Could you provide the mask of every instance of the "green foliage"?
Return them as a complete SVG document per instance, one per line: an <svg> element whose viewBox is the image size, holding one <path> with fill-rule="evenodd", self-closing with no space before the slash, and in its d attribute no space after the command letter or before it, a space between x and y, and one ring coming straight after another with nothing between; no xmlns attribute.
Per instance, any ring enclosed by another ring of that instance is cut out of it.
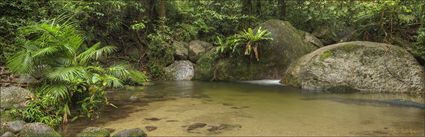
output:
<svg viewBox="0 0 425 137"><path fill-rule="evenodd" d="M229 51L232 51L232 53L238 51L239 47L243 46L244 50L244 54L247 55L251 56L253 51L258 62L259 60L259 54L258 49L261 45L263 43L272 40L274 40L270 37L271 33L266 30L262 30L261 26L260 29L259 27L255 33L252 28L249 28L233 36L229 37L224 40L222 38L218 37L217 38L217 43L216 41L217 48L217 52L221 54L225 54Z"/></svg>
<svg viewBox="0 0 425 137"><path fill-rule="evenodd" d="M416 57L422 59L420 60L425 61L425 28L422 28L418 30L418 35L416 37L417 41L414 47L413 46L413 50L412 52Z"/></svg>
<svg viewBox="0 0 425 137"><path fill-rule="evenodd" d="M50 22L40 23L21 28L19 32L18 39L16 44L19 48L15 55L7 59L7 67L13 72L21 74L29 74L41 78L42 84L37 86L37 92L38 98L21 112L21 116L27 120L41 122L51 125L57 125L61 122L67 122L71 115L71 107L77 104L81 114L76 116L84 116L92 118L102 104L110 104L105 95L105 88L114 88L123 86L123 80L131 79L137 82L143 82L147 80L144 74L134 71L129 71L127 65L117 65L106 68L103 67L97 62L106 56L114 52L116 48L112 46L107 46L101 47L100 42L88 47L83 46L83 38L72 24L66 23L62 24L58 24L51 20Z"/></svg>

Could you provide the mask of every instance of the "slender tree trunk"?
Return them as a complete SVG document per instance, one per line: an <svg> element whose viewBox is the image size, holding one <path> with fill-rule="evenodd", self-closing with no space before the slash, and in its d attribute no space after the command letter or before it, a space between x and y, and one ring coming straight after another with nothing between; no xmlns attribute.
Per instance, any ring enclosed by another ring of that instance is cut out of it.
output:
<svg viewBox="0 0 425 137"><path fill-rule="evenodd" d="M262 10L262 6L261 1L263 0L257 0L256 3L255 9L256 11L256 15L260 17L261 17Z"/></svg>
<svg viewBox="0 0 425 137"><path fill-rule="evenodd" d="M160 0L159 3L159 12L158 10L159 14L158 13L159 17L159 21L161 26L164 26L165 25L166 13L166 4L165 0Z"/></svg>
<svg viewBox="0 0 425 137"><path fill-rule="evenodd" d="M243 4L242 2L242 14L247 15L252 15L252 0L242 0Z"/></svg>
<svg viewBox="0 0 425 137"><path fill-rule="evenodd" d="M420 16L421 21L420 19L421 27L424 28L425 26L425 0L422 0L422 2L419 2L422 4L421 8L422 6L422 11L420 15L421 17Z"/></svg>
<svg viewBox="0 0 425 137"><path fill-rule="evenodd" d="M279 14L280 19L283 19L283 21L286 17L286 0L278 0L278 4Z"/></svg>
<svg viewBox="0 0 425 137"><path fill-rule="evenodd" d="M252 14L252 1L250 0L242 0L242 9L241 13L242 15L246 15L251 16ZM251 22L252 21L248 20L243 23L243 27L245 27L245 28L250 26Z"/></svg>

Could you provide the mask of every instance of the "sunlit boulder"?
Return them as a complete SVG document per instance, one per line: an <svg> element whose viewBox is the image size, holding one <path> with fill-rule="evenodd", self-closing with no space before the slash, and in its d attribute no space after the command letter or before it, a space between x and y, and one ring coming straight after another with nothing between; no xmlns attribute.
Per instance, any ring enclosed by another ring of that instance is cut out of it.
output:
<svg viewBox="0 0 425 137"><path fill-rule="evenodd" d="M425 89L425 76L424 69L415 59L411 54L404 49L400 47L392 45L372 42L355 41L353 42L348 42L331 45L324 47L304 56L292 64L284 74L281 82L286 85L298 87L310 90L321 90L339 92L351 91L384 92L401 92L424 93Z"/></svg>

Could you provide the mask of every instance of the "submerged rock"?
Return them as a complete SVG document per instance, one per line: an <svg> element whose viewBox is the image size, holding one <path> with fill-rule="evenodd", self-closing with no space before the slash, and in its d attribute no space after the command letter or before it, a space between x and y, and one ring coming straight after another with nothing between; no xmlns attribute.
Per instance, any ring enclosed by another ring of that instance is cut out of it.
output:
<svg viewBox="0 0 425 137"><path fill-rule="evenodd" d="M20 108L26 106L26 104L29 99L34 97L34 94L30 91L24 88L12 86L13 87L0 87L0 107L1 109Z"/></svg>
<svg viewBox="0 0 425 137"><path fill-rule="evenodd" d="M287 21L275 20L268 20L258 26L269 31L273 40L268 43L261 45L259 53L260 57L259 61L257 61L253 58L251 59L247 56L241 55L234 57L221 59L217 59L217 55L214 55L215 51L209 51L200 58L196 64L195 69L195 79L202 80L247 80L270 79L280 79L282 74L291 63L300 57L318 48L311 43L305 41L305 32L300 31L295 28Z"/></svg>
<svg viewBox="0 0 425 137"><path fill-rule="evenodd" d="M38 123L38 122L36 123L30 123L26 124L23 128L19 133L19 136L22 137L60 137L61 135L53 129L46 125L42 123Z"/></svg>
<svg viewBox="0 0 425 137"><path fill-rule="evenodd" d="M148 132L156 130L158 128L155 126L145 126L145 128Z"/></svg>
<svg viewBox="0 0 425 137"><path fill-rule="evenodd" d="M110 135L110 131L108 129L99 127L88 127L86 128L75 136L79 137L109 137Z"/></svg>
<svg viewBox="0 0 425 137"><path fill-rule="evenodd" d="M118 132L111 137L147 137L147 135L144 131L139 128L134 128L132 129L126 129Z"/></svg>
<svg viewBox="0 0 425 137"><path fill-rule="evenodd" d="M202 55L208 51L213 48L213 45L210 43L203 41L197 40L195 40L190 42L188 48L189 60L191 60L193 62L197 62L197 61Z"/></svg>
<svg viewBox="0 0 425 137"><path fill-rule="evenodd" d="M405 50L399 47L387 44L371 42L354 41L356 42L349 42L336 44L324 47L304 56L292 64L284 74L281 82L286 85L298 87L309 90L319 90L339 92L344 92L354 90L372 92L400 92L421 93L425 93L425 74L424 70L414 58L414 57Z"/></svg>
<svg viewBox="0 0 425 137"><path fill-rule="evenodd" d="M172 80L190 80L193 78L194 74L194 66L192 62L185 60L181 61L175 61L174 63L167 67L165 69L167 76Z"/></svg>
<svg viewBox="0 0 425 137"><path fill-rule="evenodd" d="M187 131L190 131L198 128L202 128L206 126L208 124L204 123L196 123L189 125L187 129Z"/></svg>
<svg viewBox="0 0 425 137"><path fill-rule="evenodd" d="M157 121L162 120L160 118L152 117L150 118L144 118L145 120L152 121Z"/></svg>

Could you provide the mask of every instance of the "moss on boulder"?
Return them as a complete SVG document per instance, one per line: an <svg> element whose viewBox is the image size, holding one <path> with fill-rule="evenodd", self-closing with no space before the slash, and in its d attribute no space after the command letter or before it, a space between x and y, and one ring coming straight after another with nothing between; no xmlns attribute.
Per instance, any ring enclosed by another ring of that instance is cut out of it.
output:
<svg viewBox="0 0 425 137"><path fill-rule="evenodd" d="M60 137L61 135L53 129L46 125L42 123L27 123L19 133L19 136L22 137Z"/></svg>
<svg viewBox="0 0 425 137"><path fill-rule="evenodd" d="M269 31L273 39L271 42L261 45L259 53L260 55L260 61L256 61L254 58L250 58L247 56L242 55L234 57L221 59L216 60L216 56L212 55L211 52L203 55L197 62L195 69L195 79L202 80L245 80L268 79L275 79L280 78L281 75L293 61L306 54L318 48L309 42L305 41L305 33L296 29L288 21L274 20L268 20L258 26Z"/></svg>
<svg viewBox="0 0 425 137"><path fill-rule="evenodd" d="M414 57L401 47L391 45L382 43L355 41L342 43L326 46L304 56L290 66L284 74L281 83L291 86L299 87L310 90L320 90L338 92L344 92L347 90L355 90L367 92L394 92L425 93L425 71L414 58Z"/></svg>
<svg viewBox="0 0 425 137"><path fill-rule="evenodd" d="M108 129L97 127L88 127L86 128L75 136L79 137L109 137L110 135L110 131Z"/></svg>

